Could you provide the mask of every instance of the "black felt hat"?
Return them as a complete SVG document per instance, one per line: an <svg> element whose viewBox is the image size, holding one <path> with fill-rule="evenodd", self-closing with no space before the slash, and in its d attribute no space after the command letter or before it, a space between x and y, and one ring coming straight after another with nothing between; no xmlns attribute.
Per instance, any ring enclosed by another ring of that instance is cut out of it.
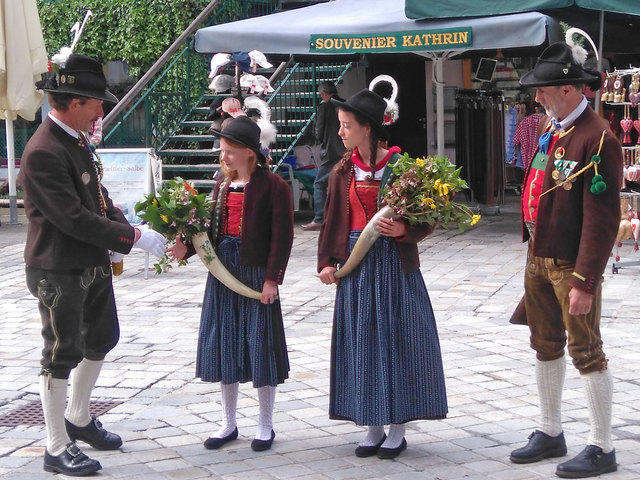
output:
<svg viewBox="0 0 640 480"><path fill-rule="evenodd" d="M522 86L531 87L552 86L585 84L593 90L600 88L602 82L602 78L599 72L593 71L585 68L575 60L571 46L564 42L558 42L551 45L544 50L538 59L533 70L529 71L521 78L520 83Z"/></svg>
<svg viewBox="0 0 640 480"><path fill-rule="evenodd" d="M250 149L256 153L257 159L261 165L265 165L267 161L265 157L260 150L260 135L261 131L259 126L252 120L245 116L239 116L230 121L222 130L211 130L211 133L215 136L224 138Z"/></svg>
<svg viewBox="0 0 640 480"><path fill-rule="evenodd" d="M51 92L56 92L74 94L85 97L94 98L113 103L117 103L118 99L112 93L107 90L107 84L101 63L88 56L76 54L70 54L64 66L60 68L57 74L49 73L42 81L35 83L39 89Z"/></svg>
<svg viewBox="0 0 640 480"><path fill-rule="evenodd" d="M354 112L358 114L368 122L375 131L380 139L387 140L389 137L388 133L383 126L385 111L387 108L387 102L379 95L368 89L364 89L355 94L345 101L334 98L330 100L339 108L348 111Z"/></svg>

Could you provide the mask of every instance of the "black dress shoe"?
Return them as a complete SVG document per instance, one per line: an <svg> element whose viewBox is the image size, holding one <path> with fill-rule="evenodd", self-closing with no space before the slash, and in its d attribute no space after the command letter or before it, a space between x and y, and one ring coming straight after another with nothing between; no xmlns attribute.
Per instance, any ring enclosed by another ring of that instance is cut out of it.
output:
<svg viewBox="0 0 640 480"><path fill-rule="evenodd" d="M54 456L45 450L44 463L44 470L48 472L59 473L71 476L88 476L103 468L97 460L93 460L83 453L75 443L71 442L61 454Z"/></svg>
<svg viewBox="0 0 640 480"><path fill-rule="evenodd" d="M80 440L99 450L112 450L117 449L122 445L122 441L121 437L104 429L100 421L92 416L92 420L85 427L78 427L65 419L65 424L68 435L72 441Z"/></svg>
<svg viewBox="0 0 640 480"><path fill-rule="evenodd" d="M563 478L585 478L597 476L601 474L613 472L617 470L617 466L615 453L615 449L608 453L603 453L602 448L594 445L587 445L577 456L572 459L557 466L556 475Z"/></svg>
<svg viewBox="0 0 640 480"><path fill-rule="evenodd" d="M253 451L262 451L270 449L272 445L272 443L275 437L275 433L272 429L271 434L271 439L267 440L254 439L251 444L251 447Z"/></svg>
<svg viewBox="0 0 640 480"><path fill-rule="evenodd" d="M549 457L558 457L566 455L567 450L563 431L558 436L552 437L536 429L529 437L529 441L527 445L512 451L509 459L514 463L520 464L533 463Z"/></svg>
<svg viewBox="0 0 640 480"><path fill-rule="evenodd" d="M237 426L231 433L224 437L211 437L207 438L204 442L204 447L207 449L218 449L227 443L234 440L238 438L238 431Z"/></svg>
<svg viewBox="0 0 640 480"><path fill-rule="evenodd" d="M403 438L402 442L398 447L394 448L390 448L380 447L377 454L378 458L383 459L392 459L396 457L403 451L407 448L407 444L406 439Z"/></svg>
<svg viewBox="0 0 640 480"><path fill-rule="evenodd" d="M377 445L369 446L358 446L355 451L355 455L362 458L369 457L376 455L381 446L386 439L386 434L383 434L383 437Z"/></svg>

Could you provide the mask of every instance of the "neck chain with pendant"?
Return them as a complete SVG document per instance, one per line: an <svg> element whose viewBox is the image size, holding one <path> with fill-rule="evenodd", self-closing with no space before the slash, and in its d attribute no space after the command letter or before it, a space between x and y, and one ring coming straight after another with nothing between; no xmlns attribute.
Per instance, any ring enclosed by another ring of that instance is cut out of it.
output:
<svg viewBox="0 0 640 480"><path fill-rule="evenodd" d="M94 170L96 174L97 182L97 189L101 210L102 216L106 216L106 201L102 192L101 183L104 173L103 165L100 158L97 154L91 147L87 138L84 132L78 130L79 140L80 138L79 146L83 147L88 150Z"/></svg>

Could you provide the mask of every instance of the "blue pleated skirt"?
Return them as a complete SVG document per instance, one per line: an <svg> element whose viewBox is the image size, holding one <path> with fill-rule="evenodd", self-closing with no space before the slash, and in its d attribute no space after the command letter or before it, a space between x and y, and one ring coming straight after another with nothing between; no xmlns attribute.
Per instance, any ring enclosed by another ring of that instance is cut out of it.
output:
<svg viewBox="0 0 640 480"><path fill-rule="evenodd" d="M357 268L339 282L333 321L330 394L330 418L351 420L359 425L378 425L397 424L419 419L443 419L448 412L443 368L438 335L433 310L420 270L406 275L403 270L394 239L380 237ZM353 247L361 231L351 231L348 248Z"/></svg>
<svg viewBox="0 0 640 480"><path fill-rule="evenodd" d="M196 366L196 376L207 382L220 382L227 384L252 381L254 387L276 386L288 378L289 364L280 301L270 304L263 304L258 300L247 298L232 291L217 280L213 275L209 274L207 279L200 324ZM218 256L227 269L238 279L255 290L262 291L265 274L265 268L240 265L239 260L240 237L224 236L217 250Z"/></svg>

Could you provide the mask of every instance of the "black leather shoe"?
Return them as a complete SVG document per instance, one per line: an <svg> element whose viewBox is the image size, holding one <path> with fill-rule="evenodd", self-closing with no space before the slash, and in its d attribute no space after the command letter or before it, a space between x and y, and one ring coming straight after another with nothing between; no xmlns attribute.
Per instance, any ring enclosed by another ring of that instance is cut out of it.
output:
<svg viewBox="0 0 640 480"><path fill-rule="evenodd" d="M229 442L237 439L238 435L238 431L237 426L231 433L224 437L211 437L207 438L204 442L204 447L207 449L219 449L224 445Z"/></svg>
<svg viewBox="0 0 640 480"><path fill-rule="evenodd" d="M529 437L529 441L527 445L512 451L509 459L514 463L520 464L533 463L549 457L558 457L566 455L567 451L565 440L563 432L557 436L552 437L536 429Z"/></svg>
<svg viewBox="0 0 640 480"><path fill-rule="evenodd" d="M262 451L270 449L272 445L272 443L275 437L275 433L272 429L271 435L271 439L267 440L254 439L251 444L251 447L253 451Z"/></svg>
<svg viewBox="0 0 640 480"><path fill-rule="evenodd" d="M407 444L406 439L403 438L402 442L398 447L394 448L390 448L380 447L377 454L378 458L383 459L392 459L396 457L403 451L407 448Z"/></svg>
<svg viewBox="0 0 640 480"><path fill-rule="evenodd" d="M381 446L386 439L386 434L383 434L383 437L377 445L369 446L358 446L355 451L355 455L362 458L369 457L376 455Z"/></svg>
<svg viewBox="0 0 640 480"><path fill-rule="evenodd" d="M122 445L122 441L121 437L104 429L100 421L92 416L92 420L85 427L78 427L65 419L65 424L68 435L72 441L80 440L88 444L92 447L99 450L112 450L117 449Z"/></svg>
<svg viewBox="0 0 640 480"><path fill-rule="evenodd" d="M96 460L91 459L81 451L75 443L71 442L61 454L54 456L45 450L44 463L44 470L48 472L59 473L71 476L86 476L91 475L102 468L101 464Z"/></svg>
<svg viewBox="0 0 640 480"><path fill-rule="evenodd" d="M577 456L572 459L557 466L556 475L563 478L585 478L597 476L601 474L613 472L617 470L617 466L615 453L615 449L610 452L605 454L601 448L594 445L587 445Z"/></svg>

